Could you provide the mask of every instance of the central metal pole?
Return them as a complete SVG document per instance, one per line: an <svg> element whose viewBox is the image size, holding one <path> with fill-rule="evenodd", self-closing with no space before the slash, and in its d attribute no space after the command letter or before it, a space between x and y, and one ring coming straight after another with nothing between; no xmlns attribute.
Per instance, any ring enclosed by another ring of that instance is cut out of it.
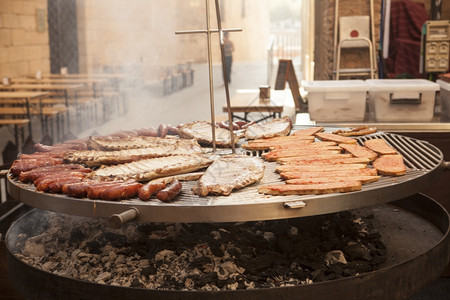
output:
<svg viewBox="0 0 450 300"><path fill-rule="evenodd" d="M219 0L215 0L216 13L218 26L219 38L221 54L222 64L223 76L225 84L225 89L227 105L227 109L229 124L230 138L232 150L233 155L236 152L235 147L234 137L233 120L231 110L229 87L228 76L226 66L224 43L223 38L223 34L221 21L221 17L219 4Z"/></svg>
<svg viewBox="0 0 450 300"><path fill-rule="evenodd" d="M215 119L214 96L213 79L212 58L212 51L211 40L210 21L210 17L209 0L206 0L206 12L207 32L206 30L207 36L208 54L209 76L210 103L211 115L212 136L212 140L213 152L217 151L216 150L215 127Z"/></svg>

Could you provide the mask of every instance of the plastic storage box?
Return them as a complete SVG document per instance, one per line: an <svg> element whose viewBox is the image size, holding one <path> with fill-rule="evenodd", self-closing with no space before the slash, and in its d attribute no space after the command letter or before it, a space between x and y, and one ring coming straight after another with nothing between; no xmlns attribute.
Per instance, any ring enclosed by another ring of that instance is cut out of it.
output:
<svg viewBox="0 0 450 300"><path fill-rule="evenodd" d="M434 115L434 110L436 91L440 90L439 84L423 79L370 79L366 81L369 86L369 103L370 111L373 112L376 121L387 122L428 122L432 120Z"/></svg>
<svg viewBox="0 0 450 300"><path fill-rule="evenodd" d="M314 121L329 122L348 122L363 121L365 116L366 104L366 99L368 88L367 83L362 80L342 80L338 81L334 80L325 80L323 81L307 81L303 82L304 90L308 92L308 110L310 115L310 119Z"/></svg>
<svg viewBox="0 0 450 300"><path fill-rule="evenodd" d="M450 83L447 82L442 80L438 80L436 81L440 86L440 90L441 110L441 120L446 121L450 121Z"/></svg>

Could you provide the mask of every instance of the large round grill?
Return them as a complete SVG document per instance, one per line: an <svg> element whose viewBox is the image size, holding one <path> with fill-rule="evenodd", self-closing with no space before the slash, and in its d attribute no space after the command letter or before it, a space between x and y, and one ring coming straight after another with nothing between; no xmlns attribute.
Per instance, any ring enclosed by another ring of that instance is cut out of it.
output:
<svg viewBox="0 0 450 300"><path fill-rule="evenodd" d="M61 195L36 192L34 186L29 184L24 184L9 176L8 188L13 197L33 207L69 214L91 217L101 217L108 218L115 214L120 214L132 208L138 212L137 220L143 222L227 222L280 219L316 215L340 211L382 203L388 202L416 194L436 181L444 169L443 154L439 149L427 142L395 134L378 132L374 134L358 138L360 144L369 139L380 138L385 140L404 156L407 171L405 175L397 177L382 176L379 181L364 185L361 191L346 193L339 193L320 195L292 196L271 196L258 194L258 186L282 182L278 174L274 172L277 163L265 162L266 170L263 179L258 183L233 193L229 196L216 196L200 197L191 193L194 182L185 182L182 192L173 203L163 203L157 200L145 202L135 199L125 200L118 202L73 198ZM248 155L260 155L260 152L247 152ZM238 149L244 154L244 149Z"/></svg>

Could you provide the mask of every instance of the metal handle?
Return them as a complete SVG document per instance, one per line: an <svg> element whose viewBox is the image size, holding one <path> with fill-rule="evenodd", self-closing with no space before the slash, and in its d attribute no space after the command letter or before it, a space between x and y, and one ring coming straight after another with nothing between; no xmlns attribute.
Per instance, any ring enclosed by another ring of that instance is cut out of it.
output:
<svg viewBox="0 0 450 300"><path fill-rule="evenodd" d="M285 202L283 205L285 208L294 209L302 208L306 206L306 203L303 201L294 201L292 202Z"/></svg>
<svg viewBox="0 0 450 300"><path fill-rule="evenodd" d="M6 177L6 176L8 172L8 170L0 170L0 179L2 177Z"/></svg>
<svg viewBox="0 0 450 300"><path fill-rule="evenodd" d="M109 223L110 227L115 228L119 228L124 225L124 224L137 218L139 214L139 212L137 208L133 207L119 214L115 214L110 217L109 219Z"/></svg>
<svg viewBox="0 0 450 300"><path fill-rule="evenodd" d="M394 93L390 93L390 104L395 104L393 105L400 104L421 104L422 98L422 93L420 93L418 94L418 98L416 97L409 97L405 96L396 98L395 96L394 98Z"/></svg>
<svg viewBox="0 0 450 300"><path fill-rule="evenodd" d="M450 161L444 161L444 170L450 170Z"/></svg>

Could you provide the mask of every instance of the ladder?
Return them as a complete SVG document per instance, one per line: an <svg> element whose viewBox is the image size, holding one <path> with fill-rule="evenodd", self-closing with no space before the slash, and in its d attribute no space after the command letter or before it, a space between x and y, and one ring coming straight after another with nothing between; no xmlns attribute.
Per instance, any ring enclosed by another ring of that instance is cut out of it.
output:
<svg viewBox="0 0 450 300"><path fill-rule="evenodd" d="M339 17L339 0L335 0L335 17L334 40L334 45L337 45L334 49L334 63L333 61L335 79L338 80L342 77L370 77L372 79L378 78L377 64L374 33L374 17L373 0L370 0L370 16L347 16ZM366 68L341 68L341 53L343 48L347 49L356 48L368 48L369 52L369 66Z"/></svg>

